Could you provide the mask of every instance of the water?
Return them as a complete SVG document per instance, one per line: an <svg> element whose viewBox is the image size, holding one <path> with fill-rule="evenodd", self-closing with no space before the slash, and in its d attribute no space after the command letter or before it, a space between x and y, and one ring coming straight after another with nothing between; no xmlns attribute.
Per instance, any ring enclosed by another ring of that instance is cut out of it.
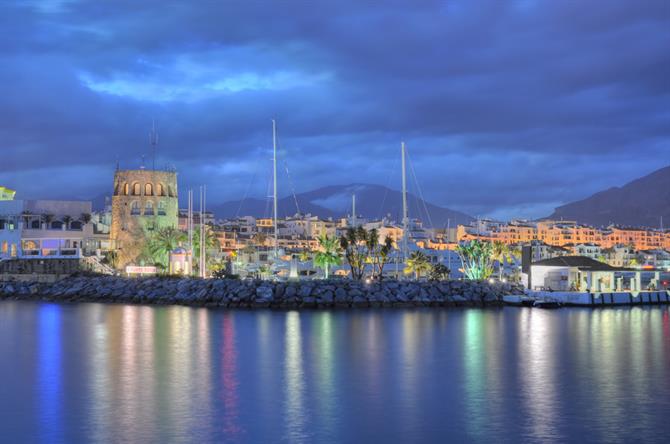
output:
<svg viewBox="0 0 670 444"><path fill-rule="evenodd" d="M545 310L536 309L392 310L283 312L263 311L224 311L188 308L88 304L70 305L22 302L0 302L0 441L9 443L148 442L366 443L417 442L667 442L670 425L670 312L667 307Z"/></svg>

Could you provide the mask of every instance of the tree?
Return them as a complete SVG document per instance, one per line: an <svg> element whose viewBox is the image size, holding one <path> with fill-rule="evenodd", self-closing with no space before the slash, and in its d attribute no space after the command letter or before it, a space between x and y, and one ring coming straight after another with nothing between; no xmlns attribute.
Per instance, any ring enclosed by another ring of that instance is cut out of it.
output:
<svg viewBox="0 0 670 444"><path fill-rule="evenodd" d="M70 228L70 224L73 220L72 216L66 215L61 218L64 225L63 224L63 229L67 230Z"/></svg>
<svg viewBox="0 0 670 444"><path fill-rule="evenodd" d="M147 252L153 263L160 266L164 269L168 269L169 259L169 254L178 247L181 243L185 241L186 237L185 233L173 227L163 227L153 232L149 239L147 247Z"/></svg>
<svg viewBox="0 0 670 444"><path fill-rule="evenodd" d="M351 270L352 279L357 280L362 279L368 254L366 243L368 236L367 231L362 227L356 228L348 228L346 234L340 238L340 248L344 251L344 255Z"/></svg>
<svg viewBox="0 0 670 444"><path fill-rule="evenodd" d="M113 268L117 268L118 260L118 254L116 250L111 250L104 253L104 257L103 261Z"/></svg>
<svg viewBox="0 0 670 444"><path fill-rule="evenodd" d="M192 255L193 261L193 268L199 270L200 246L200 230L194 230L193 235ZM205 253L209 251L218 247L219 243L217 238L211 228L206 226L205 229L205 235L204 239L205 245ZM208 258L206 253L205 256L205 264L209 263L208 261L212 257Z"/></svg>
<svg viewBox="0 0 670 444"><path fill-rule="evenodd" d="M314 264L318 267L324 269L325 277L327 280L329 277L329 270L332 265L340 265L342 261L341 260L340 246L337 239L334 237L330 237L326 234L322 234L318 239L321 249L322 250L317 251L314 257Z"/></svg>
<svg viewBox="0 0 670 444"><path fill-rule="evenodd" d="M79 221L83 223L82 224L86 225L87 224L91 221L92 217L91 214L87 213L82 213L79 218Z"/></svg>
<svg viewBox="0 0 670 444"><path fill-rule="evenodd" d="M372 260L373 270L373 278L379 279L381 282L383 275L383 269L390 257L390 254L393 249L393 240L387 235L385 238L383 243L379 243L378 238L380 238L376 229L373 229L368 232L368 240L367 245L368 253Z"/></svg>
<svg viewBox="0 0 670 444"><path fill-rule="evenodd" d="M257 232L257 233L253 235L252 240L253 244L257 246L264 246L267 240L267 236L266 234L261 232Z"/></svg>
<svg viewBox="0 0 670 444"><path fill-rule="evenodd" d="M299 253L298 260L301 262L307 262L311 260L313 260L309 251L303 251Z"/></svg>
<svg viewBox="0 0 670 444"><path fill-rule="evenodd" d="M511 259L511 254L509 248L504 242L500 241L495 241L492 243L491 256L492 259L498 262L499 280L502 280L503 268L504 263L506 259Z"/></svg>
<svg viewBox="0 0 670 444"><path fill-rule="evenodd" d="M493 248L491 243L478 240L473 240L459 245L456 250L461 260L466 278L473 280L481 280L486 279L493 273L493 268L491 263L492 251Z"/></svg>
<svg viewBox="0 0 670 444"><path fill-rule="evenodd" d="M413 274L418 281L422 274L427 273L431 270L431 265L428 258L424 253L420 251L416 251L411 253L409 257L406 261L406 265L404 271L405 274Z"/></svg>
<svg viewBox="0 0 670 444"><path fill-rule="evenodd" d="M26 211L22 211L21 215L23 220L24 220L24 226L26 226L27 227L30 221L33 216L32 212L28 210L24 210Z"/></svg>
<svg viewBox="0 0 670 444"><path fill-rule="evenodd" d="M450 279L449 278L451 271L448 267L443 264L438 263L433 266L429 274L429 279L433 281L438 281Z"/></svg>
<svg viewBox="0 0 670 444"><path fill-rule="evenodd" d="M46 229L50 228L50 225L53 220L54 220L54 215L52 214L46 213L41 215L41 220L44 225Z"/></svg>

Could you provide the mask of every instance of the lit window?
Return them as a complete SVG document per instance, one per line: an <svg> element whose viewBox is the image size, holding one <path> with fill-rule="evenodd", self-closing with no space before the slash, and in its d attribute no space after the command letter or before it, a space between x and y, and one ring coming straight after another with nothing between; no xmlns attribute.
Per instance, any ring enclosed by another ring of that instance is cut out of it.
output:
<svg viewBox="0 0 670 444"><path fill-rule="evenodd" d="M136 184L133 184L132 194L135 196L137 196L141 195L141 187L139 183L134 183Z"/></svg>
<svg viewBox="0 0 670 444"><path fill-rule="evenodd" d="M123 194L127 196L128 194L129 196L129 184L127 183L125 183L123 187Z"/></svg>
<svg viewBox="0 0 670 444"><path fill-rule="evenodd" d="M161 183L157 184L157 195L161 196L165 196L165 192L164 187Z"/></svg>
<svg viewBox="0 0 670 444"><path fill-rule="evenodd" d="M151 183L147 183L146 185L145 183L145 196L153 196L153 186Z"/></svg>

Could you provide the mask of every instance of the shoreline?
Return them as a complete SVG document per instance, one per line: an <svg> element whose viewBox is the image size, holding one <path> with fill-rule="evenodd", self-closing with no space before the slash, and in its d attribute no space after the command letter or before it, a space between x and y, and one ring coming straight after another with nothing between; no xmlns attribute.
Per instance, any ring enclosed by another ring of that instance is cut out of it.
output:
<svg viewBox="0 0 670 444"><path fill-rule="evenodd" d="M233 309L318 309L450 307L497 307L503 305L503 296L519 293L519 288L510 284L475 281L403 281L389 280L371 283L337 279L305 281L273 282L258 280L241 281L237 280L159 277L131 278L108 276L73 276L51 283L32 281L0 281L0 300L22 300L73 303L119 303L145 305L173 305Z"/></svg>

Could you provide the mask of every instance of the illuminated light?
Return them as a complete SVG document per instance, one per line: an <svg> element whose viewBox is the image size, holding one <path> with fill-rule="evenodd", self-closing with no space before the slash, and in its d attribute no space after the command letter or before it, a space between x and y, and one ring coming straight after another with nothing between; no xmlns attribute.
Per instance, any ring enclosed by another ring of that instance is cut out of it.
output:
<svg viewBox="0 0 670 444"><path fill-rule="evenodd" d="M502 283L507 283L507 279L505 278L503 278L502 281Z"/></svg>
<svg viewBox="0 0 670 444"><path fill-rule="evenodd" d="M487 281L491 284L493 284L495 282L493 278L491 278Z"/></svg>
<svg viewBox="0 0 670 444"><path fill-rule="evenodd" d="M366 278L365 282L366 284L370 284L371 283L371 279L370 278Z"/></svg>

